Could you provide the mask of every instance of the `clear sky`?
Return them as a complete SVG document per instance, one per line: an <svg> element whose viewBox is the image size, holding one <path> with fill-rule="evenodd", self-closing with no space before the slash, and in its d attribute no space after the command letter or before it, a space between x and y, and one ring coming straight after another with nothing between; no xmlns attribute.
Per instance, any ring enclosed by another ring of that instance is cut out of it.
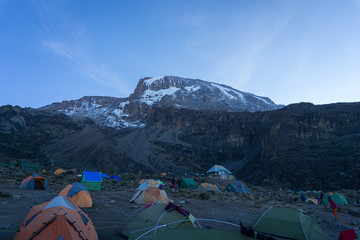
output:
<svg viewBox="0 0 360 240"><path fill-rule="evenodd" d="M77 99L83 96L103 96L126 97L133 92L139 79L148 76L172 75L205 80L225 84L240 90L268 97L278 104L287 104L301 102L311 102L317 104L360 101L360 0L337 1L333 0L260 0L150 0L94 1L90 0L62 1L32 1L0 0L0 105L10 104L25 107L38 107L59 101Z"/></svg>

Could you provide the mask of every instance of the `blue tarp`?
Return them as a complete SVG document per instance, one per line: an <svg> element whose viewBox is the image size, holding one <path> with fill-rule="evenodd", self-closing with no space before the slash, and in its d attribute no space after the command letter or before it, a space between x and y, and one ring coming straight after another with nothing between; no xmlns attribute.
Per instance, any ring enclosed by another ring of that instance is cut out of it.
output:
<svg viewBox="0 0 360 240"><path fill-rule="evenodd" d="M113 179L117 180L115 181L120 181L120 177L115 175L112 175L110 179L112 180Z"/></svg>
<svg viewBox="0 0 360 240"><path fill-rule="evenodd" d="M109 175L105 173L103 174L101 174L102 179L108 178L109 179L110 179Z"/></svg>
<svg viewBox="0 0 360 240"><path fill-rule="evenodd" d="M84 171L83 174L83 178L85 181L92 182L103 182L103 180L102 180L100 172Z"/></svg>

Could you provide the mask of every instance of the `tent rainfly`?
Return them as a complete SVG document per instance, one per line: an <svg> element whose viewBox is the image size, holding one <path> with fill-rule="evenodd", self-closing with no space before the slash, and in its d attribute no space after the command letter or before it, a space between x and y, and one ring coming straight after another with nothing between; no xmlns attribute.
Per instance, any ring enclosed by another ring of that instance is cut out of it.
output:
<svg viewBox="0 0 360 240"><path fill-rule="evenodd" d="M251 226L255 231L282 237L289 239L310 240L328 240L329 238L326 233L316 221L315 219L310 216L305 214L302 212L295 209L289 208L284 207L274 206L263 212L251 223Z"/></svg>

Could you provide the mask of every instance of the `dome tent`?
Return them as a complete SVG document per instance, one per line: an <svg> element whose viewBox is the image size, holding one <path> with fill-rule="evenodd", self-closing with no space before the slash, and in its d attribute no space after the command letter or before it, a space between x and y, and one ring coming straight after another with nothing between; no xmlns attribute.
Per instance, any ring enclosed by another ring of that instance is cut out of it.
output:
<svg viewBox="0 0 360 240"><path fill-rule="evenodd" d="M19 187L19 188L23 189L32 190L47 190L48 188L48 183L47 179L38 175L33 175L24 179Z"/></svg>
<svg viewBox="0 0 360 240"><path fill-rule="evenodd" d="M149 188L143 189L138 190L129 202L133 202L139 204L148 204L152 203L159 202L167 204L168 202L172 202L172 200L168 198L166 192L163 190L159 190L161 189L151 186Z"/></svg>
<svg viewBox="0 0 360 240"><path fill-rule="evenodd" d="M49 236L53 239L62 239L83 240L81 239L95 240L99 239L92 222L86 213L85 213L69 198L62 196L58 196L50 201L32 207L30 211L22 224L19 228L14 239L14 240L31 239L50 239Z"/></svg>
<svg viewBox="0 0 360 240"><path fill-rule="evenodd" d="M323 196L322 200L322 204L329 204L328 196L329 197L335 201L337 205L348 205L348 201L347 200L342 194L334 192L328 192Z"/></svg>
<svg viewBox="0 0 360 240"><path fill-rule="evenodd" d="M295 209L289 208L284 207L274 206L263 212L251 223L251 226L255 231L273 235L292 239L321 240L327 240L329 239L327 235L323 229L317 224L316 220L309 216Z"/></svg>
<svg viewBox="0 0 360 240"><path fill-rule="evenodd" d="M93 206L93 202L89 192L85 186L80 183L76 182L73 183L68 185L59 193L59 196L65 196L71 198L79 207L86 208L90 208Z"/></svg>
<svg viewBox="0 0 360 240"><path fill-rule="evenodd" d="M185 220L185 221L169 225L166 229L171 229L176 228L182 229L187 228L194 228L193 222L189 219L193 219L192 215L190 214L187 216L183 214L176 210L170 209L167 208L167 204L159 203L155 203L157 204L152 204L137 210L134 215L128 222L122 231L122 235L129 237L135 238L141 235L147 231L151 228L155 228L157 225L161 225L171 223L178 221ZM160 229L157 231L161 232L165 229Z"/></svg>
<svg viewBox="0 0 360 240"><path fill-rule="evenodd" d="M201 183L197 189L199 191L207 191L220 192L220 191L217 186L212 184L206 183Z"/></svg>

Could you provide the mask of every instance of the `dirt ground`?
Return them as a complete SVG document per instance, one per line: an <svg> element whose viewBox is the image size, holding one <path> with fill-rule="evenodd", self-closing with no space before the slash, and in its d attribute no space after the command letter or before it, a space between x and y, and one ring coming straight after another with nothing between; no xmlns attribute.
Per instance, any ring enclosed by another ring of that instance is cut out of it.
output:
<svg viewBox="0 0 360 240"><path fill-rule="evenodd" d="M350 215L348 210L360 211L360 205L355 205L343 207L338 210L339 220L335 221L334 217L328 206L301 203L298 199L299 194L267 190L255 187L249 187L252 193L239 195L235 193L210 193L200 196L200 192L195 190L185 190L174 192L169 189L171 178L164 179L167 195L197 218L213 219L220 220L236 224L242 223L247 227L261 211L275 205L287 206L299 209L316 218L321 227L326 231L331 239L337 239L342 230L358 228L360 223L360 218ZM92 191L91 194L95 207L84 209L93 222L100 240L112 239L127 239L120 234L129 216L143 205L128 203L136 191L137 183L144 176L128 175L121 175L121 182L104 181L101 191ZM19 173L6 178L0 181L0 212L0 239L13 239L17 230L33 206L53 199L68 183L81 180L75 176L54 176L48 175L49 185L49 190L45 191L41 190L23 190L18 188L25 173ZM237 231L240 230L229 225L203 221L202 227L222 230ZM228 182L214 181L222 191ZM208 181L212 180L202 179Z"/></svg>

